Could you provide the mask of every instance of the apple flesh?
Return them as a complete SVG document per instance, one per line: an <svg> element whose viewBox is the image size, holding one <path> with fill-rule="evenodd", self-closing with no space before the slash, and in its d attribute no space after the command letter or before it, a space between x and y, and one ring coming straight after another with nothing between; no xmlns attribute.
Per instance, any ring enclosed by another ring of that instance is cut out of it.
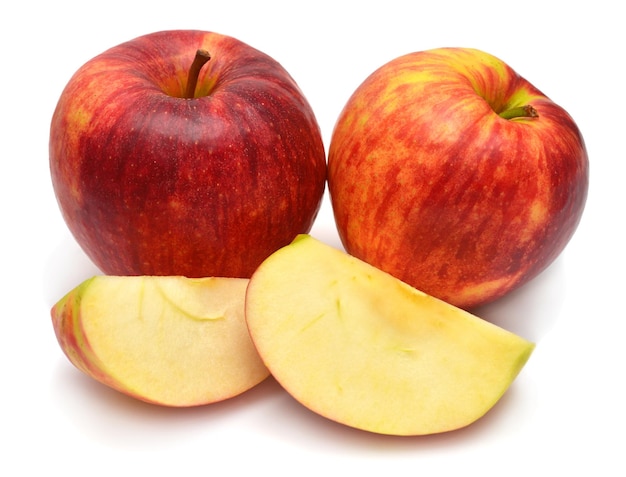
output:
<svg viewBox="0 0 626 477"><path fill-rule="evenodd" d="M259 353L274 377L300 403L322 416L349 426L376 433L396 435L422 435L454 430L468 425L483 416L503 395L531 355L534 345L522 338L451 305L418 291L388 274L304 234L269 257L252 276L246 295L246 318L252 339Z"/></svg>
<svg viewBox="0 0 626 477"><path fill-rule="evenodd" d="M408 54L390 61L371 74L353 93L339 116L329 145L328 172L329 192L340 238L347 252L432 295L468 310L495 300L533 279L557 258L572 237L582 216L588 189L588 158L582 135L570 115L502 61L477 49L444 48Z"/></svg>
<svg viewBox="0 0 626 477"><path fill-rule="evenodd" d="M226 278L147 277L95 276L83 282L57 302L51 311L53 326L62 349L73 364L89 376L112 388L140 400L155 404L176 407L196 406L224 400L242 393L264 380L269 374L250 340L244 317L244 302L248 279Z"/></svg>
<svg viewBox="0 0 626 477"><path fill-rule="evenodd" d="M285 69L271 57L231 37L209 32L180 30L148 34L111 48L87 62L74 74L61 94L52 118L50 133L50 168L53 187L65 222L81 247L105 275L162 275L248 277L266 256L311 228L320 207L326 181L326 156L318 124L312 110L301 90Z"/></svg>

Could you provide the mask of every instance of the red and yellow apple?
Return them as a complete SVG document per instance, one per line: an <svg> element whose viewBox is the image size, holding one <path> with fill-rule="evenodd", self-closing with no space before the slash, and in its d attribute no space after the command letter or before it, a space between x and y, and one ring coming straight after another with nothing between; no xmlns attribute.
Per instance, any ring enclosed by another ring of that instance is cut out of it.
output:
<svg viewBox="0 0 626 477"><path fill-rule="evenodd" d="M88 61L74 74L62 93L52 118L50 134L50 167L53 186L63 217L80 246L104 273L115 275L164 275L248 277L267 255L311 228L320 206L326 181L326 159L320 131L312 109L290 74L271 57L233 38L210 32L184 30L157 32L118 45Z"/></svg>
<svg viewBox="0 0 626 477"><path fill-rule="evenodd" d="M571 116L502 61L478 49L444 48L409 54L392 60L372 73L352 94L337 120L329 148L328 171L329 191L339 234L346 251L425 292L465 309L495 300L532 279L554 261L568 243L580 221L588 191L588 158L582 135Z"/></svg>
<svg viewBox="0 0 626 477"><path fill-rule="evenodd" d="M51 311L53 325L59 344L71 362L88 376L131 397L155 404L176 407L198 406L228 399L244 392L264 380L269 374L252 343L245 322L244 307L248 278L189 278L177 276L96 276L82 282L58 301Z"/></svg>

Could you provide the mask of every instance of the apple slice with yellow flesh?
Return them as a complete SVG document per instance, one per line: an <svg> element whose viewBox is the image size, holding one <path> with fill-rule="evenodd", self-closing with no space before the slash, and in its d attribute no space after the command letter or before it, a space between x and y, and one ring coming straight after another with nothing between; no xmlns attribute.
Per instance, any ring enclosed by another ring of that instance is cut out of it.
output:
<svg viewBox="0 0 626 477"><path fill-rule="evenodd" d="M324 417L358 429L389 435L422 435L454 430L468 425L480 418L500 399L531 355L535 344L458 308L418 291L388 274L307 235L301 235L265 260L251 277L246 296L246 318L252 339L265 364L279 383L300 403Z"/></svg>
<svg viewBox="0 0 626 477"><path fill-rule="evenodd" d="M248 279L228 278L203 278L193 279L176 276L96 276L83 282L61 299L51 310L54 330L62 349L73 364L88 375L117 390L143 401L167 406L184 407L206 404L230 398L251 388L270 375L252 344L245 322L244 303Z"/></svg>

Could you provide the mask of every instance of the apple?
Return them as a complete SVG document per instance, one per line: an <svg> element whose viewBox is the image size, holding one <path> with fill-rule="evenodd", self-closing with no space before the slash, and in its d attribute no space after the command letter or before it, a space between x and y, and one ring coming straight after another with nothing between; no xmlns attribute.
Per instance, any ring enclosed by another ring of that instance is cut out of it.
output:
<svg viewBox="0 0 626 477"><path fill-rule="evenodd" d="M349 253L438 298L467 310L500 298L540 274L563 250L579 225L588 193L588 158L583 138L572 117L498 58L476 49L444 48L406 54L376 69L354 92L339 115L329 144L328 185L333 211L342 244Z"/></svg>
<svg viewBox="0 0 626 477"><path fill-rule="evenodd" d="M301 235L288 245L268 257L252 275L246 294L245 314L251 337L258 352L273 376L301 404L322 416L342 424L374 433L393 435L422 435L449 431L467 426L482 417L505 393L531 355L534 344L470 313L417 290L389 274L308 235Z"/></svg>
<svg viewBox="0 0 626 477"><path fill-rule="evenodd" d="M269 374L252 343L245 323L244 312L245 294L249 279L239 278L189 278L178 276L98 276L84 281L59 300L51 310L52 322L59 344L71 362L87 375L116 390L142 401L165 406L178 407L198 406L224 400L240 394L264 380Z"/></svg>
<svg viewBox="0 0 626 477"><path fill-rule="evenodd" d="M279 62L234 38L210 32L182 30L151 33L111 48L84 64L72 77L62 93L52 117L49 148L52 184L63 216L77 242L105 275L163 275L248 277L265 257L311 227L320 207L326 180L326 158L320 130L313 112L299 87Z"/></svg>

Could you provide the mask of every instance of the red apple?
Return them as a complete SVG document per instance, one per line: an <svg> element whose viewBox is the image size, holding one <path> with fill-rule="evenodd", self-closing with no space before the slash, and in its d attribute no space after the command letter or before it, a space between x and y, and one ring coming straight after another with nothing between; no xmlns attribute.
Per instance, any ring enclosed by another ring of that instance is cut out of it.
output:
<svg viewBox="0 0 626 477"><path fill-rule="evenodd" d="M164 275L248 277L261 261L275 250L291 242L296 235L310 229L320 207L326 180L325 150L314 113L294 80L280 64L265 54L233 38L214 33L198 31L166 31L146 35L117 46L93 58L75 73L62 93L52 119L50 135L50 163L52 182L63 217L77 241L103 273L118 275Z"/></svg>
<svg viewBox="0 0 626 477"><path fill-rule="evenodd" d="M330 195L339 233L346 251L423 291L465 309L493 301L532 279L559 256L579 224L588 192L588 158L583 139L571 116L500 60L482 51L459 48L445 48L409 54L395 59L376 70L354 92L338 118L329 147L328 179Z"/></svg>

